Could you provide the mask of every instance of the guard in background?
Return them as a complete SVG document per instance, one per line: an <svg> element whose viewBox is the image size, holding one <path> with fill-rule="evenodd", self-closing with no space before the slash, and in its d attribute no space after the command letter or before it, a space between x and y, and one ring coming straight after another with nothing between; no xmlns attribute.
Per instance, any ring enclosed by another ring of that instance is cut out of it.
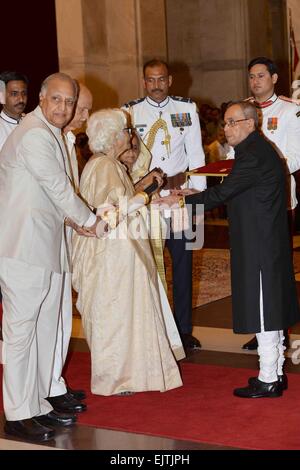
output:
<svg viewBox="0 0 300 470"><path fill-rule="evenodd" d="M153 155L150 170L155 167L160 167L167 176L167 183L160 195L167 195L170 189L179 188L185 183L185 171L205 165L205 157L202 145L201 133L199 119L195 103L188 98L169 96L168 92L172 82L172 77L169 72L168 66L164 61L154 59L145 64L143 70L143 81L146 97L128 103L123 107L131 114L132 122L144 143ZM197 349L201 347L200 342L192 334L192 251L186 249L186 240L183 235L181 239L175 238L171 230L170 237L165 241L172 258L173 290L174 310L176 322L186 349ZM193 177L191 182L193 186L200 191L206 188L206 177Z"/></svg>
<svg viewBox="0 0 300 470"><path fill-rule="evenodd" d="M7 71L0 73L0 79L5 85L5 100L0 115L0 150L1 150L7 138L10 134L17 126L22 118L25 116L24 111L27 103L28 79L24 74L13 71Z"/></svg>

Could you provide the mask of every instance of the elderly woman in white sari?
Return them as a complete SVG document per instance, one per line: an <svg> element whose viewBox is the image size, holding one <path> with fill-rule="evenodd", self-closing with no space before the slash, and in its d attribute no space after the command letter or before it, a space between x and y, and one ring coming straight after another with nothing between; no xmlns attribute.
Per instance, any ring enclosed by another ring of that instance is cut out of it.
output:
<svg viewBox="0 0 300 470"><path fill-rule="evenodd" d="M93 393L103 395L126 394L130 392L153 391L166 391L182 385L180 374L167 334L160 300L157 271L153 257L144 220L139 211L123 210L120 201L127 202L129 207L134 197L134 188L124 166L118 161L118 157L130 147L130 138L126 124L126 116L122 110L102 110L92 115L88 121L87 132L90 147L94 154L85 167L81 179L80 188L82 197L102 214L108 225L107 233L100 239L89 238L84 241L75 236L73 255L73 275L74 287L78 294L77 307L81 314L84 331L91 351L92 368L91 389ZM120 206L116 219L110 214L117 211L100 209L113 206Z"/></svg>

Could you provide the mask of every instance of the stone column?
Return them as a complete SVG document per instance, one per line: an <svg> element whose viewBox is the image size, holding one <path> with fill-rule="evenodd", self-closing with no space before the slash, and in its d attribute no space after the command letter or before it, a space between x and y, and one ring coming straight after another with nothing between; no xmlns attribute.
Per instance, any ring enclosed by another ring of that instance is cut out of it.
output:
<svg viewBox="0 0 300 470"><path fill-rule="evenodd" d="M288 50L286 28L286 0L179 0L56 0L58 46L60 69L85 82L91 89L94 95L94 109L110 106L118 106L127 101L144 95L141 80L143 63L152 58L168 59L172 67L174 78L172 93L191 97L198 101L206 102L219 106L222 102L245 97L249 93L246 68L248 61L258 55L269 55L279 62L281 81L280 92L288 93L287 86L288 81L287 68Z"/></svg>
<svg viewBox="0 0 300 470"><path fill-rule="evenodd" d="M143 62L153 57L166 58L167 52L164 0L67 0L56 0L58 49L59 53L60 69L80 80L84 81L94 94L94 109L115 106L119 106L125 102L144 95L141 83Z"/></svg>
<svg viewBox="0 0 300 470"><path fill-rule="evenodd" d="M85 57L83 37L83 24L81 0L56 0L56 13L57 35L57 39L60 71L67 73L76 78L83 78L85 74Z"/></svg>
<svg viewBox="0 0 300 470"><path fill-rule="evenodd" d="M173 92L180 95L190 96L197 101L210 103L219 106L222 102L246 97L249 93L247 75L247 65L250 59L257 56L265 55L273 58L279 65L281 78L279 92L287 92L288 66L288 49L286 29L286 9L285 0L209 0L166 0L166 7L168 50L169 61L174 72L174 81Z"/></svg>
<svg viewBox="0 0 300 470"><path fill-rule="evenodd" d="M173 89L175 93L185 96L190 96L197 101L205 102L219 106L222 102L240 98L247 95L247 86L245 78L245 71L247 51L247 30L246 11L247 5L245 0L212 0L208 2L204 0L191 1L179 0L166 0L167 12L167 21L169 60L175 76Z"/></svg>

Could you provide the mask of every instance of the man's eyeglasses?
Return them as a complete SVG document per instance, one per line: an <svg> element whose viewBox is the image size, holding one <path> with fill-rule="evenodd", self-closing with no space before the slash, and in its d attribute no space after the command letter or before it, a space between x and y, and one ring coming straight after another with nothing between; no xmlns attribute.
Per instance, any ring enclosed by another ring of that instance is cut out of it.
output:
<svg viewBox="0 0 300 470"><path fill-rule="evenodd" d="M128 132L131 137L136 131L136 128L134 127L127 127L123 129L123 131Z"/></svg>
<svg viewBox="0 0 300 470"><path fill-rule="evenodd" d="M225 128L225 126L231 127L235 127L237 124L237 123L249 120L249 118L244 118L246 119L241 119L237 120L229 119L228 121L223 123L223 128Z"/></svg>

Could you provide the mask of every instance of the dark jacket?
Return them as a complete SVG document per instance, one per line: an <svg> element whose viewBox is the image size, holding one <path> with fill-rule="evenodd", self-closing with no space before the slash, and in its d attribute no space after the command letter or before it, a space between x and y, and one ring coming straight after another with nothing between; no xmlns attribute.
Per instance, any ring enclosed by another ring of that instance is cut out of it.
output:
<svg viewBox="0 0 300 470"><path fill-rule="evenodd" d="M264 321L265 331L269 331L285 329L300 320L299 309L291 253L286 205L286 172L284 162L269 142L262 137L258 132L254 131L243 141L235 147L235 160L232 171L222 184L212 187L201 193L185 197L187 204L204 204L206 211L227 202L228 208L231 254L231 271L233 314L233 328L236 333L253 333L260 332L260 271L262 278Z"/></svg>

